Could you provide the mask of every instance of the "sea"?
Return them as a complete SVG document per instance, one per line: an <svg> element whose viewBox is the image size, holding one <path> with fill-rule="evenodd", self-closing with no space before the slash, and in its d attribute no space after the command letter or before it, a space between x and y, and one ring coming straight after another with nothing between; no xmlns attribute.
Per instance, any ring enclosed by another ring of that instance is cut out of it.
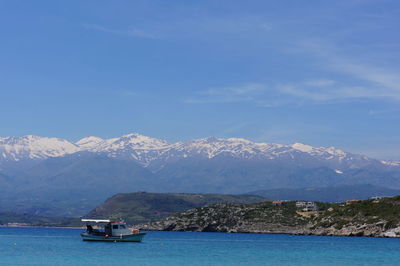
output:
<svg viewBox="0 0 400 266"><path fill-rule="evenodd" d="M400 239L356 237L301 236L278 234L241 234L219 233L172 232L148 232L142 243L98 242L83 242L79 235L84 229L37 228L21 227L0 227L0 265L146 265L311 265L400 265Z"/></svg>

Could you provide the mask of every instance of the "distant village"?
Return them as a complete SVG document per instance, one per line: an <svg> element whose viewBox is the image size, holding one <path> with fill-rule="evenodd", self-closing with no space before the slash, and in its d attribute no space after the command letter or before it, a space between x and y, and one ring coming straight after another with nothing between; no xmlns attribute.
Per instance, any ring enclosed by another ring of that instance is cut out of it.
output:
<svg viewBox="0 0 400 266"><path fill-rule="evenodd" d="M318 211L318 208L316 202L308 201L296 201L296 207L300 210L306 212L311 212ZM276 201L272 201L272 203L274 206L278 206L284 204L289 201L281 200L274 200Z"/></svg>
<svg viewBox="0 0 400 266"><path fill-rule="evenodd" d="M316 202L310 201L296 201L295 204L298 211L307 212L316 212L318 211L318 207ZM288 202L290 202L287 200L275 200L271 203L275 206L279 206ZM342 203L344 205L348 205L356 203L362 201L360 200L352 199L354 200L348 200ZM380 196L376 196L369 199L374 200L373 202L377 203L380 199L384 198Z"/></svg>

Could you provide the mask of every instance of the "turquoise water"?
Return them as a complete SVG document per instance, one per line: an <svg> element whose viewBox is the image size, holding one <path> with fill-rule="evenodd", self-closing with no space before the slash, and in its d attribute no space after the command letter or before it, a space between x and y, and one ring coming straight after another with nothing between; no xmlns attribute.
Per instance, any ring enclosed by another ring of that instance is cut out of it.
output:
<svg viewBox="0 0 400 266"><path fill-rule="evenodd" d="M303 236L253 234L199 233L171 232L148 232L143 243L129 243L85 242L81 241L79 234L82 230L78 229L20 228L0 228L0 265L7 265L400 265L400 239L366 238L334 237Z"/></svg>

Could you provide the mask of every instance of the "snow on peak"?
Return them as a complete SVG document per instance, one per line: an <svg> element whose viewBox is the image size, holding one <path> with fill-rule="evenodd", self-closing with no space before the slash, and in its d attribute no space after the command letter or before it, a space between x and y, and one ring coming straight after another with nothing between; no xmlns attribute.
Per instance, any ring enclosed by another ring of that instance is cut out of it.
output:
<svg viewBox="0 0 400 266"><path fill-rule="evenodd" d="M131 134L128 134L123 136L119 138L112 139L112 144L117 146L120 147L128 147L136 149L156 149L163 148L166 146L170 145L167 141L142 135L135 133Z"/></svg>
<svg viewBox="0 0 400 266"><path fill-rule="evenodd" d="M20 137L8 137L0 139L0 152L3 156L3 158L8 158L17 161L21 159L28 158L32 159L64 156L62 155L73 153L79 150L77 146L63 139L55 138L42 137L30 135Z"/></svg>
<svg viewBox="0 0 400 266"><path fill-rule="evenodd" d="M220 139L216 137L208 137L206 138L196 139L188 142L193 142L207 144L215 143L220 141L222 139Z"/></svg>
<svg viewBox="0 0 400 266"><path fill-rule="evenodd" d="M210 137L208 138L200 139L184 142L180 142L173 145L177 151L184 152L185 156L188 156L188 154L204 156L210 158L216 157L216 156L224 154L229 154L232 156L243 158L248 158L258 156L264 152L271 148L272 144L258 143L252 142L252 141L240 138L222 138Z"/></svg>
<svg viewBox="0 0 400 266"><path fill-rule="evenodd" d="M167 141L162 140L145 136L136 133L124 135L118 138L113 138L105 140L99 143L90 150L100 152L110 152L114 153L123 151L125 153L130 151L133 152L139 150L143 150L147 151L164 149L170 145Z"/></svg>
<svg viewBox="0 0 400 266"><path fill-rule="evenodd" d="M310 152L314 151L314 148L311 146L301 143L295 143L291 145L292 147L293 148L302 152L310 153Z"/></svg>
<svg viewBox="0 0 400 266"><path fill-rule="evenodd" d="M346 154L347 153L343 151L334 147L329 147L325 149L325 151L333 155L341 156L345 156Z"/></svg>
<svg viewBox="0 0 400 266"><path fill-rule="evenodd" d="M103 139L95 136L89 136L84 138L83 138L76 142L75 144L81 148L87 149L85 148L91 148L95 146L104 141Z"/></svg>
<svg viewBox="0 0 400 266"><path fill-rule="evenodd" d="M128 133L130 134L126 134L120 137L123 138L139 138L144 137L149 138L149 137L142 135L138 133Z"/></svg>
<svg viewBox="0 0 400 266"><path fill-rule="evenodd" d="M147 136L141 135L137 133L133 133L131 134L123 135L122 137L118 138L121 141L125 141L132 144L145 143L159 143L166 144L167 142L163 140L149 137Z"/></svg>
<svg viewBox="0 0 400 266"><path fill-rule="evenodd" d="M341 150L334 147L314 147L306 144L300 143L295 143L291 145L292 148L296 150L314 155L324 155L329 157L331 158L335 157L340 158L346 157L347 153Z"/></svg>
<svg viewBox="0 0 400 266"><path fill-rule="evenodd" d="M385 165L394 166L400 166L400 161L389 161L381 160L380 162Z"/></svg>
<svg viewBox="0 0 400 266"><path fill-rule="evenodd" d="M164 140L141 135L137 133L131 133L116 138L104 139L94 136L89 136L81 139L74 144L62 139L41 137L29 135L22 137L6 137L0 138L0 159L13 160L42 158L62 156L79 151L84 151L103 154L110 157L117 158L131 159L145 166L149 166L152 161L159 165L165 165L166 162L190 157L213 158L217 156L231 156L236 158L270 160L281 158L285 159L290 158L294 160L305 158L327 162L333 169L346 169L346 167L354 167L372 162L369 158L344 152L333 147L315 147L301 143L296 143L289 145L266 143L260 143L241 138L220 138L212 137L181 142L171 143ZM400 166L400 162L381 161L382 164ZM339 170L334 170L339 174Z"/></svg>
<svg viewBox="0 0 400 266"><path fill-rule="evenodd" d="M88 149L89 152L103 153L110 157L123 158L131 159L143 165L143 166L147 166L151 161L159 159L163 152L164 152L172 145L166 141L141 135L136 133L127 134L120 137L116 138L107 139Z"/></svg>

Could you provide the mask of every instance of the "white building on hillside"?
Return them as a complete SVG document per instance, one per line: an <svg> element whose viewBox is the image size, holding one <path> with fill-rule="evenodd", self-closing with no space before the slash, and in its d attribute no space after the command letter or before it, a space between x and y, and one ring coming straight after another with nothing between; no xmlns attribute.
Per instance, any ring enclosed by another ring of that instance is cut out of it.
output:
<svg viewBox="0 0 400 266"><path fill-rule="evenodd" d="M316 211L318 210L317 206L315 202L307 201L309 202L303 201L297 201L296 203L296 207L298 208L302 208L302 211L308 212L309 211Z"/></svg>

